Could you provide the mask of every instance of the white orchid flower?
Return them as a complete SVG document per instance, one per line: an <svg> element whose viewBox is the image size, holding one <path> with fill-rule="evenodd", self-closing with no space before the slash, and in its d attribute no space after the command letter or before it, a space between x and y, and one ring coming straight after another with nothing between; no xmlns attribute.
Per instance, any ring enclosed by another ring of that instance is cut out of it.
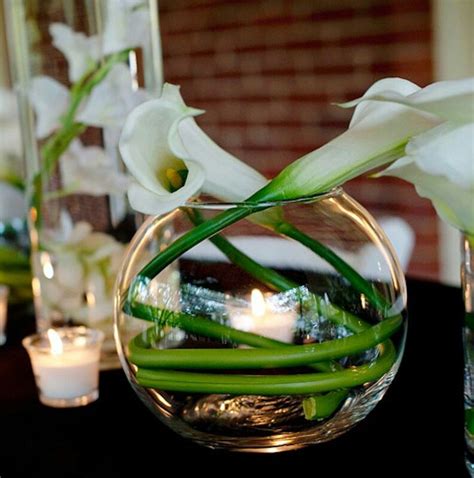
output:
<svg viewBox="0 0 474 478"><path fill-rule="evenodd" d="M102 82L94 88L87 100L81 105L76 120L90 126L103 127L121 127L126 116L133 108L147 99L147 93L142 89L133 90L133 82L129 69L123 64L116 64ZM61 118L67 111L70 100L69 90L63 85L52 78L45 76L33 77L29 98L36 115L36 134L39 139L46 138L61 126Z"/></svg>
<svg viewBox="0 0 474 478"><path fill-rule="evenodd" d="M130 187L128 194L131 205L135 210L148 214L162 214L182 205L190 198L202 191L224 201L241 201L265 185L267 181L262 175L219 147L201 130L192 117L198 115L203 111L187 107L180 94L179 87L165 83L160 99L149 101L137 107L128 117L123 128L119 144L121 155L127 167L137 182Z"/></svg>
<svg viewBox="0 0 474 478"><path fill-rule="evenodd" d="M51 23L49 30L53 40L52 44L63 53L67 60L69 65L69 78L71 82L76 82L92 67L97 63L101 55L100 40L98 36L94 36L88 37L82 33L73 31L68 25L61 23Z"/></svg>
<svg viewBox="0 0 474 478"><path fill-rule="evenodd" d="M29 99L36 115L36 136L40 139L44 139L60 127L60 118L67 110L70 99L70 94L68 89L63 85L52 78L45 76L37 76L32 79L31 87L29 93Z"/></svg>
<svg viewBox="0 0 474 478"><path fill-rule="evenodd" d="M130 181L128 177L119 170L119 165L109 156L108 156L103 148L96 146L85 147L79 140L75 140L71 144L68 150L61 156L60 163L60 169L64 189L71 193L75 193L88 194L98 196L112 194L123 194L128 188Z"/></svg>
<svg viewBox="0 0 474 478"><path fill-rule="evenodd" d="M385 91L370 97L371 102L391 102L404 105L414 110L428 111L438 116L443 121L440 125L418 135L413 136L405 148L405 155L385 170L382 174L396 176L413 183L419 195L430 199L441 218L457 228L469 234L474 234L474 78L436 83L405 97L394 91Z"/></svg>
<svg viewBox="0 0 474 478"><path fill-rule="evenodd" d="M129 69L124 63L119 63L114 66L102 82L94 88L90 96L82 109L77 116L77 120L90 126L103 127L121 127L128 113L134 108L148 99L148 95L144 89L134 89L133 84L133 79Z"/></svg>
<svg viewBox="0 0 474 478"><path fill-rule="evenodd" d="M47 232L42 242L44 249L38 265L43 297L47 306L54 312L84 323L95 323L111 319L113 310L113 285L123 257L125 246L106 234L99 232L94 232L90 224L82 221L75 224L65 211L61 211L60 230L55 232ZM41 273L42 267L47 262L47 275Z"/></svg>
<svg viewBox="0 0 474 478"><path fill-rule="evenodd" d="M103 35L103 54L106 55L132 48L136 48L145 45L150 34L148 3L146 0L107 0L105 16L106 17Z"/></svg>

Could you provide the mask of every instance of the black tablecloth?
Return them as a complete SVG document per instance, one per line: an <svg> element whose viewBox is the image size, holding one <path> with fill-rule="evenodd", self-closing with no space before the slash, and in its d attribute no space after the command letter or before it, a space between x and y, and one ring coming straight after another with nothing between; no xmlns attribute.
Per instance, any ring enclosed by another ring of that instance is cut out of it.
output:
<svg viewBox="0 0 474 478"><path fill-rule="evenodd" d="M408 282L409 300L409 327L406 351L399 373L383 400L365 420L343 436L331 442L291 452L261 455L234 453L205 449L179 437L162 425L136 397L121 370L102 373L100 379L100 399L87 407L60 410L46 407L38 402L28 358L19 344L20 337L29 326L25 314L12 313L9 318L9 341L0 351L0 477L5 478L16 476L85 477L160 476L167 473L203 472L207 475L220 475L232 472L249 474L260 472L267 474L282 469L290 470L293 475L354 477L411 476L438 476L467 477L463 459L462 352L461 328L462 318L462 303L459 289L412 280Z"/></svg>

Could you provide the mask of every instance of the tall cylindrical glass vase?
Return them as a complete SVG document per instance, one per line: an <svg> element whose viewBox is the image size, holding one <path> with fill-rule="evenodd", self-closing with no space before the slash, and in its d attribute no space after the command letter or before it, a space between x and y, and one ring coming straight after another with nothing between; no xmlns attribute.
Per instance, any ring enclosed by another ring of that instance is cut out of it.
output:
<svg viewBox="0 0 474 478"><path fill-rule="evenodd" d="M105 335L103 369L118 362L112 338L113 286L125 247L136 230L137 219L130 211L126 197L128 182L117 147L122 125L129 111L137 105L159 93L161 82L161 59L156 1L150 0L53 0L46 2L35 0L4 0L7 17L9 46L14 75L14 85L19 99L23 141L27 164L30 236L32 249L33 285L38 330L42 331L52 325L81 324L104 330Z"/></svg>

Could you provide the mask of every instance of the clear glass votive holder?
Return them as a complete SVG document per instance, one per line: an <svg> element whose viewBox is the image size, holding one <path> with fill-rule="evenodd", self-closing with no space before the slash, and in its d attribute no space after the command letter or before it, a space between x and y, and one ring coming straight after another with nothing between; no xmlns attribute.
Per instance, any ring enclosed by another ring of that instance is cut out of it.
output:
<svg viewBox="0 0 474 478"><path fill-rule="evenodd" d="M23 346L27 349L31 362L39 394L40 401L45 405L60 408L84 406L96 400L99 396L99 366L101 346L104 339L104 332L79 326L77 327L65 327L53 329L26 337L22 342Z"/></svg>
<svg viewBox="0 0 474 478"><path fill-rule="evenodd" d="M0 285L0 346L5 344L7 339L6 334L7 313L8 307L9 288L5 285Z"/></svg>

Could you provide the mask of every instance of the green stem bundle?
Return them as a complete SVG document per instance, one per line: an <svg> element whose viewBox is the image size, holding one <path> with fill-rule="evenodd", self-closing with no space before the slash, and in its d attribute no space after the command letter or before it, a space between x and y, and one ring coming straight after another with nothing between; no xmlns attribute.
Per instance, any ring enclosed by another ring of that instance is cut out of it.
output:
<svg viewBox="0 0 474 478"><path fill-rule="evenodd" d="M230 327L202 318L181 313L174 313L167 311L167 324L176 326L189 333L197 333L203 336L238 343L244 343L259 347L273 346L269 348L243 349L155 349L150 347L140 333L129 345L130 360L139 367L167 369L239 369L282 368L306 366L318 362L337 359L363 352L381 343L393 335L402 323L402 317L399 315L386 319L362 332L346 337L318 344L296 345L281 347L280 343L255 334L239 331ZM132 310L135 317L149 317L149 311L141 314L144 309L155 309L141 304Z"/></svg>
<svg viewBox="0 0 474 478"><path fill-rule="evenodd" d="M166 390L193 393L226 393L275 395L284 394L312 394L301 401L306 419L319 419L331 415L348 395L348 388L378 379L391 368L396 358L395 348L389 338L400 328L403 318L399 315L390 317L372 327L360 319L314 294L311 295L312 309L337 324L347 327L355 335L318 344L296 346L283 343L258 335L242 331L202 318L168 310L161 311L150 306L134 302L132 290L124 309L130 315L154 322L159 327L169 326L178 327L188 333L221 341L249 345L254 349L152 349L147 339L148 335L154 336L157 328L150 328L147 334L135 337L129 344L129 360L138 367L136 378L141 385ZM234 263L269 287L279 291L294 289L300 286L275 271L261 265L240 251L218 232L243 218L267 208L265 204L249 204L226 211L205 222L198 211L184 210L195 226L191 232L180 237L145 266L135 279L139 282L149 280L188 250L207 238ZM306 235L287 222L282 221L272 227L275 231L303 244L328 262L340 273L381 312L385 313L388 308L385 298L351 267L324 245ZM206 373L202 370L289 369L296 367L309 367L321 373L270 375L252 375ZM344 369L334 360L366 351L376 346L380 353L379 358L370 364Z"/></svg>
<svg viewBox="0 0 474 478"><path fill-rule="evenodd" d="M396 358L396 352L392 343L388 341L380 345L381 349L380 356L374 362L331 373L316 373L281 375L251 375L229 374L215 374L179 371L173 370L156 370L139 367L135 378L143 386L178 392L195 393L214 393L270 395L300 395L327 392L342 388L349 388L359 386L378 379L390 370Z"/></svg>

